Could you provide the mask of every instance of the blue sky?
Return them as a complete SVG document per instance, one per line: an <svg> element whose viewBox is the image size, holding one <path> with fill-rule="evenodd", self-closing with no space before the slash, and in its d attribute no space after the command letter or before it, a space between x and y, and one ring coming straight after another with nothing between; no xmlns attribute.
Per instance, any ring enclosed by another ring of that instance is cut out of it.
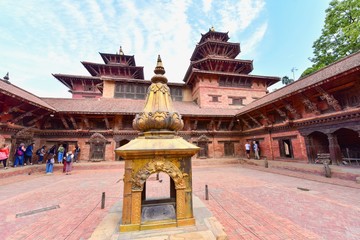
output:
<svg viewBox="0 0 360 240"><path fill-rule="evenodd" d="M78 0L43 0L1 0L0 5L0 78L9 72L11 82L41 97L71 97L67 88L54 78L51 74L56 73L91 76L79 61L102 62L99 52L116 53L121 45L125 54L134 55L138 66L144 66L145 79L151 79L156 64L157 54L161 55L169 82L182 82L192 53L202 34L206 33L212 25L216 31L229 32L230 42L240 42L242 51L237 58L254 61L254 71L250 74L282 77L286 75L292 78L292 68L296 68L295 79L312 63L307 59L312 56L312 44L320 36L325 18L325 10L329 4L330 0L204 0L131 1L125 0ZM280 88L282 84L277 84L272 88Z"/></svg>

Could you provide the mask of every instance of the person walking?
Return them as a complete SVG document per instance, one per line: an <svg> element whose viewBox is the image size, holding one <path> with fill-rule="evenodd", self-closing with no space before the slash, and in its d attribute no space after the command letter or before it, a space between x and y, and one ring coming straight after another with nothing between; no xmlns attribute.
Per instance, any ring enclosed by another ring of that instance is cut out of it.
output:
<svg viewBox="0 0 360 240"><path fill-rule="evenodd" d="M29 144L26 148L24 158L24 165L30 164L30 165L34 164L32 162L32 158L34 146L34 143Z"/></svg>
<svg viewBox="0 0 360 240"><path fill-rule="evenodd" d="M3 162L4 170L8 169L7 168L6 163L7 165L7 160L9 156L9 148L7 144L3 144L3 145L0 149L0 161L2 161Z"/></svg>
<svg viewBox="0 0 360 240"><path fill-rule="evenodd" d="M245 147L246 155L249 160L250 158L250 150L251 146L249 142L246 142Z"/></svg>
<svg viewBox="0 0 360 240"><path fill-rule="evenodd" d="M53 172L53 166L55 162L54 156L53 154L49 154L49 158L46 163L46 174L52 174Z"/></svg>
<svg viewBox="0 0 360 240"><path fill-rule="evenodd" d="M73 151L68 151L70 152L66 153L66 161L65 159L66 163L65 170L66 175L70 175L70 173L72 169L72 161L74 156L72 152Z"/></svg>
<svg viewBox="0 0 360 240"><path fill-rule="evenodd" d="M59 164L63 162L64 152L65 150L62 144L61 143L57 151L58 155L57 158L58 156L58 162Z"/></svg>
<svg viewBox="0 0 360 240"><path fill-rule="evenodd" d="M15 160L14 167L21 166L23 166L24 162L24 154L26 150L25 145L24 143L20 143L19 147L16 149L15 156Z"/></svg>
<svg viewBox="0 0 360 240"><path fill-rule="evenodd" d="M78 160L79 154L81 150L79 146L78 145L77 143L75 146L74 153L74 155L73 162L77 162Z"/></svg>
<svg viewBox="0 0 360 240"><path fill-rule="evenodd" d="M46 153L45 149L47 148L45 147L47 146L43 145L40 150L38 162L38 164L42 164L42 163L44 159L44 157Z"/></svg>
<svg viewBox="0 0 360 240"><path fill-rule="evenodd" d="M255 155L255 159L259 159L258 160L260 159L259 152L259 147L257 143L255 142L257 141L253 141L253 148Z"/></svg>

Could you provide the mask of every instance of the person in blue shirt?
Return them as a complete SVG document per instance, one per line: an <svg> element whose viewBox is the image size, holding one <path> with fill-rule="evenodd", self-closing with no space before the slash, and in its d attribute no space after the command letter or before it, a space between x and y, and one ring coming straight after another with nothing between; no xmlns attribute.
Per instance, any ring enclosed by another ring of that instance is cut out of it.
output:
<svg viewBox="0 0 360 240"><path fill-rule="evenodd" d="M28 145L25 151L24 160L24 165L30 164L30 165L34 164L32 162L32 158L34 146L34 143L32 143Z"/></svg>

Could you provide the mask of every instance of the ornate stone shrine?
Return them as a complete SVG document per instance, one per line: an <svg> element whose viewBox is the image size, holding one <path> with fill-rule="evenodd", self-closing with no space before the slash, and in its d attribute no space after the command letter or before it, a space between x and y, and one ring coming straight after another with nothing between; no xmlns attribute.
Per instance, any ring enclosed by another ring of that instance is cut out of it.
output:
<svg viewBox="0 0 360 240"><path fill-rule="evenodd" d="M151 78L152 83L148 89L145 105L143 112L137 114L133 122L133 128L140 131L139 136L125 145L115 150L116 154L124 158L125 162L124 189L122 221L119 228L121 232L191 225L195 225L195 220L193 215L192 196L192 176L191 157L199 151L199 148L176 135L176 131L183 129L183 122L179 113L174 110L166 77L164 76L165 72L159 55L157 65L154 71L156 75ZM150 200L146 199L146 184L150 175L161 172L166 173L170 178L170 199L164 199Z"/></svg>

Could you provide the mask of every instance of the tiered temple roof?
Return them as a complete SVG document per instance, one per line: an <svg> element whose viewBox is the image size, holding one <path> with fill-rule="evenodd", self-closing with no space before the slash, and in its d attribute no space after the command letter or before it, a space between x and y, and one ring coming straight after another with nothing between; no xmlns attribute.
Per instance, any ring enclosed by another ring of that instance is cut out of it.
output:
<svg viewBox="0 0 360 240"><path fill-rule="evenodd" d="M227 42L229 39L228 32L216 32L212 27L206 34L202 34L200 41L197 45L191 57L191 62L183 81L187 84L191 84L198 74L203 74L208 73L218 75L229 74L237 78L237 81L244 82L239 80L246 75L249 79L254 77L248 74L253 70L253 61L249 60L234 59L240 52L240 43L235 43ZM271 77L262 77L254 76L256 78L266 82L266 86L269 86L279 81L279 78Z"/></svg>

